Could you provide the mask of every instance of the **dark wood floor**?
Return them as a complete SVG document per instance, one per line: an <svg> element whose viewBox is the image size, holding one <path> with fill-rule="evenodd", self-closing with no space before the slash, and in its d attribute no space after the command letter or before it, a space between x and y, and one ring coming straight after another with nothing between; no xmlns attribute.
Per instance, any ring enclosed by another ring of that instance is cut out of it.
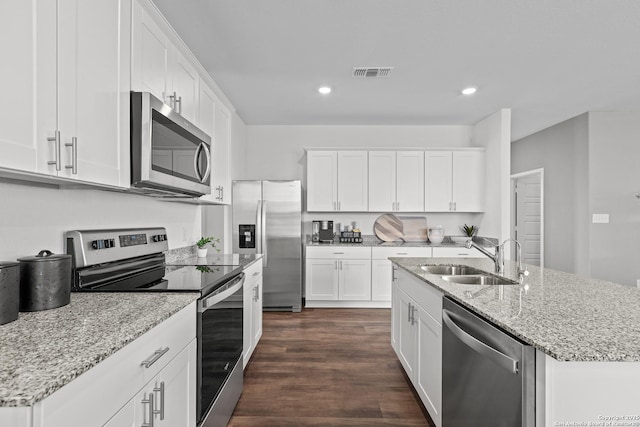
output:
<svg viewBox="0 0 640 427"><path fill-rule="evenodd" d="M435 426L414 394L390 345L390 309L306 309L301 313L284 313L264 312L263 335L245 372L244 391L228 426L234 427L321 426Z"/></svg>

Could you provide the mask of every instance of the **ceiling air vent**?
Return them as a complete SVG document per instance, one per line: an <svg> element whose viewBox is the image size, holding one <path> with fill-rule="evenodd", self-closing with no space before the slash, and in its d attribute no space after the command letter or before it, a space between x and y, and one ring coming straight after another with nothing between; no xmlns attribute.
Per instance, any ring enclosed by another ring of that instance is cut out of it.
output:
<svg viewBox="0 0 640 427"><path fill-rule="evenodd" d="M390 76L390 74L394 67L354 67L352 78L386 78Z"/></svg>

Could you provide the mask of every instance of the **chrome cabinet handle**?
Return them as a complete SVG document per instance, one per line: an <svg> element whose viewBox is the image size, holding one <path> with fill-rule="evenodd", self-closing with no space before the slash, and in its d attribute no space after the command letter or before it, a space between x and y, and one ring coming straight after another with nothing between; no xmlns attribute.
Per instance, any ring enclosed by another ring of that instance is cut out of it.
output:
<svg viewBox="0 0 640 427"><path fill-rule="evenodd" d="M393 266L392 269L392 282L395 282L397 279L396 273L397 271L397 267Z"/></svg>
<svg viewBox="0 0 640 427"><path fill-rule="evenodd" d="M342 260L339 260L339 269L342 270L343 268Z"/></svg>
<svg viewBox="0 0 640 427"><path fill-rule="evenodd" d="M412 305L411 310L411 325L415 325L417 322L415 316L416 311L417 313L417 309L416 307Z"/></svg>
<svg viewBox="0 0 640 427"><path fill-rule="evenodd" d="M333 254L344 254L344 252L333 252Z"/></svg>
<svg viewBox="0 0 640 427"><path fill-rule="evenodd" d="M451 332L462 342L480 354L491 359L498 365L506 369L514 374L518 374L518 361L493 348L464 331L461 327L457 325L450 314L446 309L442 311L443 321Z"/></svg>
<svg viewBox="0 0 640 427"><path fill-rule="evenodd" d="M339 200L337 203L338 207L338 211L342 210L341 209L341 203Z"/></svg>
<svg viewBox="0 0 640 427"><path fill-rule="evenodd" d="M267 268L268 264L268 256L267 233L266 221L267 215L267 201L263 199L262 204L262 238L263 260L263 267Z"/></svg>
<svg viewBox="0 0 640 427"><path fill-rule="evenodd" d="M338 261L336 261L338 260L334 261L334 269L337 270L338 270Z"/></svg>
<svg viewBox="0 0 640 427"><path fill-rule="evenodd" d="M333 210L336 211L337 211L337 203L335 200L333 203Z"/></svg>
<svg viewBox="0 0 640 427"><path fill-rule="evenodd" d="M399 211L400 210L399 203L400 202L396 202L396 211Z"/></svg>
<svg viewBox="0 0 640 427"><path fill-rule="evenodd" d="M390 210L395 211L396 210L395 206L395 202L392 202L392 209Z"/></svg>
<svg viewBox="0 0 640 427"><path fill-rule="evenodd" d="M46 162L49 165L55 165L56 172L61 170L61 153L60 134L60 130L54 130L54 137L47 137L47 142L54 142L54 148L55 160Z"/></svg>
<svg viewBox="0 0 640 427"><path fill-rule="evenodd" d="M254 272L253 275L254 277L259 275L261 273L259 272Z"/></svg>
<svg viewBox="0 0 640 427"><path fill-rule="evenodd" d="M77 168L78 162L77 157L77 137L72 137L72 142L70 143L65 143L66 148L67 147L71 147L72 155L72 164L70 165L66 165L65 167L66 169L70 169L72 170L72 174L77 175Z"/></svg>
<svg viewBox="0 0 640 427"><path fill-rule="evenodd" d="M160 405L159 403L160 408L157 410L154 409L153 411L154 417L156 414L160 416L160 420L164 420L164 410L165 404L164 406L165 398L165 384L163 380L158 388L157 384L156 386L153 390L154 393L159 392L160 394Z"/></svg>
<svg viewBox="0 0 640 427"><path fill-rule="evenodd" d="M397 255L406 255L409 253L405 252L398 252Z"/></svg>
<svg viewBox="0 0 640 427"><path fill-rule="evenodd" d="M453 202L453 210L456 211L457 209L457 202Z"/></svg>
<svg viewBox="0 0 640 427"><path fill-rule="evenodd" d="M412 305L411 303L407 303L408 309L408 318L407 320L410 324L412 320L411 316L412 312Z"/></svg>
<svg viewBox="0 0 640 427"><path fill-rule="evenodd" d="M175 103L178 106L177 111L180 115L181 113L182 104L182 100L181 96L176 98ZM174 95L175 97L175 93L174 91Z"/></svg>
<svg viewBox="0 0 640 427"><path fill-rule="evenodd" d="M149 393L148 398L143 399L141 402L144 405L148 404L149 405L148 410L148 418L149 420L147 424L147 422L143 422L140 427L154 427L154 413L155 415L154 406L154 395L153 393Z"/></svg>
<svg viewBox="0 0 640 427"><path fill-rule="evenodd" d="M216 191L218 192L218 196L216 198L217 200L222 201L223 199L223 188L222 186L218 186L217 188L216 186Z"/></svg>
<svg viewBox="0 0 640 427"><path fill-rule="evenodd" d="M151 366L165 354L169 351L169 347L165 347L167 348L156 350L151 357L143 361L140 365L146 367L144 368L148 368Z"/></svg>
<svg viewBox="0 0 640 427"><path fill-rule="evenodd" d="M176 92L173 92L173 95L170 95L168 96L169 100L169 106L173 109L175 109L176 104L175 99L176 101Z"/></svg>

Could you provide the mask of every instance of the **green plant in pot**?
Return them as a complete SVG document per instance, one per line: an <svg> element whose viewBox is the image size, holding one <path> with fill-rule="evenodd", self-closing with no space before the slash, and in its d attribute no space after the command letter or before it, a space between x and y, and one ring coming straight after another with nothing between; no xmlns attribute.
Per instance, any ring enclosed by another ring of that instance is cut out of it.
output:
<svg viewBox="0 0 640 427"><path fill-rule="evenodd" d="M469 226L466 224L463 225L462 230L467 237L472 238L476 235L478 231L478 227L477 227L473 225Z"/></svg>
<svg viewBox="0 0 640 427"><path fill-rule="evenodd" d="M197 249L197 253L198 257L206 257L207 253L207 244L214 248L218 252L220 252L220 249L216 247L216 244L221 242L219 238L211 237L201 237L196 243Z"/></svg>

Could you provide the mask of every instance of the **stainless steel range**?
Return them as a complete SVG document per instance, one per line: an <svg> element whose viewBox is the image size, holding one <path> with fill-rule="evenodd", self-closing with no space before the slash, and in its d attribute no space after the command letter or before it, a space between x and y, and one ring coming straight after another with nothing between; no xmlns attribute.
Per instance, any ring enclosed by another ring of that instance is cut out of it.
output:
<svg viewBox="0 0 640 427"><path fill-rule="evenodd" d="M67 253L72 255L74 278L71 290L81 292L199 292L197 320L197 412L198 426L205 427L226 426L242 391L243 305L243 289L244 275L239 265L190 265L166 266L164 251L168 250L166 229L154 228L70 231L66 233Z"/></svg>

